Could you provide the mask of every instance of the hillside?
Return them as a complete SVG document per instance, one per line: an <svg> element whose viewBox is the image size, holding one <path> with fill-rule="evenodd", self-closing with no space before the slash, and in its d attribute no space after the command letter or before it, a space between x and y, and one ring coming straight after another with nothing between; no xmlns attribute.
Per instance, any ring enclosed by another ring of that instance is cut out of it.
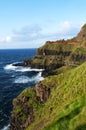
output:
<svg viewBox="0 0 86 130"><path fill-rule="evenodd" d="M27 130L66 130L85 130L86 128L86 112L85 114L86 106L86 63L84 63L84 64L74 69L70 70L67 71L67 72L59 74L59 75L52 76L45 78L45 80L41 82L32 89L30 88L28 88L24 91L15 99L14 100L14 108L13 113L11 118L14 119L15 117L15 121L13 126L13 128L11 123L12 130L13 130L14 125L16 129L21 130L25 129L23 125L27 124L26 125ZM50 90L50 94L48 96L48 91L46 90ZM42 97L43 93L45 95ZM24 101L25 97L27 99ZM25 113L28 112L28 115ZM29 120L27 119L29 116ZM44 88L45 85L45 90ZM15 124L17 123L18 125ZM27 126L30 125L29 127ZM21 126L22 128L19 127ZM41 91L40 89L41 87Z"/></svg>

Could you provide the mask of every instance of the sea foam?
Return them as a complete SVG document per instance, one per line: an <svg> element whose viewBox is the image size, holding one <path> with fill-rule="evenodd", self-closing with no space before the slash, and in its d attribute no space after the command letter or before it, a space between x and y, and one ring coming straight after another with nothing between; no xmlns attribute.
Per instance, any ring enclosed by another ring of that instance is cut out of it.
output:
<svg viewBox="0 0 86 130"><path fill-rule="evenodd" d="M21 83L19 84L24 83L35 82L36 83L44 79L41 75L42 73L43 72L39 72L38 74L30 78L26 76L22 75L23 76L16 77L16 80L15 78L14 83Z"/></svg>
<svg viewBox="0 0 86 130"><path fill-rule="evenodd" d="M22 72L33 71L40 72L44 70L42 69L34 69L33 67L33 69L29 67L17 66L12 65L15 63L12 64L9 64L4 67L4 70L9 70L7 71L13 70L11 71Z"/></svg>
<svg viewBox="0 0 86 130"><path fill-rule="evenodd" d="M11 125L6 125L8 126L3 126L5 127L0 130L9 130L9 126Z"/></svg>
<svg viewBox="0 0 86 130"><path fill-rule="evenodd" d="M17 67L12 65L13 64L9 64L5 66L4 69L7 70L16 70Z"/></svg>

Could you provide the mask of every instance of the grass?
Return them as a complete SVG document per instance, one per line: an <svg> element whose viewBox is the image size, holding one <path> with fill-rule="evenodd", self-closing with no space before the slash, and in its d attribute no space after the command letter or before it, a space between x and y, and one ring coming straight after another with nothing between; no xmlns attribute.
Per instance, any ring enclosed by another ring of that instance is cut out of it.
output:
<svg viewBox="0 0 86 130"><path fill-rule="evenodd" d="M51 123L53 124L51 124L45 128L43 129L46 130L72 130L77 129L80 125L82 121L82 125L83 124L82 115L85 122L86 116L85 114L84 116L83 109L86 109L86 95L83 96L80 98L76 100L72 103L69 105L68 105L60 112L59 113L57 117L54 122Z"/></svg>
<svg viewBox="0 0 86 130"><path fill-rule="evenodd" d="M86 69L86 63L84 63L84 64L74 69L70 70L69 71L65 73L61 73L61 74L57 76L51 76L47 78L43 81L41 82L43 83L50 87L52 91L51 92L50 98L48 100L39 110L35 112L35 122L26 129L29 130L35 129L40 130L61 130L72 130L76 129L78 130L78 127L83 126L83 127L85 126L86 122L86 116L85 112L86 106ZM84 123L84 126L83 125Z"/></svg>
<svg viewBox="0 0 86 130"><path fill-rule="evenodd" d="M59 52L65 52L75 50L73 49L77 47L77 45L71 44L46 44L38 49L43 50L54 50L55 52L55 50Z"/></svg>

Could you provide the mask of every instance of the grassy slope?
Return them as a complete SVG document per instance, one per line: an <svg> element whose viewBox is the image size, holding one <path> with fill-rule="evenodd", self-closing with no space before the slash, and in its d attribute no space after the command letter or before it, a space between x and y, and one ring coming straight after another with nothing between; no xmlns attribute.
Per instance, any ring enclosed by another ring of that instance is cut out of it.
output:
<svg viewBox="0 0 86 130"><path fill-rule="evenodd" d="M75 47L76 49L77 45L69 44L45 44L45 45L39 48L40 49L46 49L44 50L48 49L46 50L51 50L64 51L62 52L68 51L72 51Z"/></svg>
<svg viewBox="0 0 86 130"><path fill-rule="evenodd" d="M32 125L27 128L27 130L32 130L30 129L38 130L42 129L49 130L80 130L78 129L83 130L86 128L86 116L85 112L86 106L86 69L86 63L84 63L84 64L80 66L65 73L60 74L60 75L46 78L43 82L43 83L52 88L51 94L49 99L48 100L39 110L35 111L35 121ZM79 127L82 126L82 128Z"/></svg>

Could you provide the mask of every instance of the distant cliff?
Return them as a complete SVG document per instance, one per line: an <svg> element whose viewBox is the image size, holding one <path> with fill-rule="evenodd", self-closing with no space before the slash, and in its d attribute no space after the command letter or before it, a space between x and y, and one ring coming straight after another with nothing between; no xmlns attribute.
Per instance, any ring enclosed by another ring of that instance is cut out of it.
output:
<svg viewBox="0 0 86 130"><path fill-rule="evenodd" d="M77 36L71 39L66 40L62 39L64 40L52 41L47 41L44 46L41 47L37 49L37 52L35 56L31 61L26 59L24 62L24 64L25 64L32 67L33 68L42 68L48 71L49 70L57 69L58 68L66 65L75 66L79 65L85 61L86 61L86 40L85 42L86 34L86 25L84 25L81 29Z"/></svg>
<svg viewBox="0 0 86 130"><path fill-rule="evenodd" d="M45 45L37 49L37 53L33 59L25 59L23 64L19 64L25 66L29 66L33 68L40 68L44 69L44 73L43 71L44 76L48 76L42 81L37 84L36 84L34 88L28 88L23 91L18 97L13 100L13 109L10 121L10 130L86 130L86 63L84 63L86 60L86 39L85 41L86 34L86 25L84 25L79 33L75 38L67 40L61 40L53 42L49 41L45 43Z"/></svg>

